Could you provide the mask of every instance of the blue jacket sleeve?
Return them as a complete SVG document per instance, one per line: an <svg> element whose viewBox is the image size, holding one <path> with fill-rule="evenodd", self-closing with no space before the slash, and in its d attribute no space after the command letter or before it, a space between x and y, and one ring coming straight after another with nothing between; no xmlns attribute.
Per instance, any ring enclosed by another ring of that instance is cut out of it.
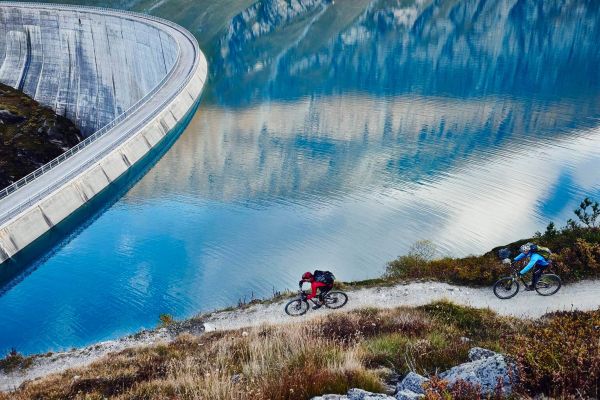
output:
<svg viewBox="0 0 600 400"><path fill-rule="evenodd" d="M529 262L520 272L522 274L524 274L531 270L536 263L541 259L543 259L544 258L537 254L532 254Z"/></svg>
<svg viewBox="0 0 600 400"><path fill-rule="evenodd" d="M522 259L527 255L523 253L521 253L513 259L515 260L513 261L518 261Z"/></svg>

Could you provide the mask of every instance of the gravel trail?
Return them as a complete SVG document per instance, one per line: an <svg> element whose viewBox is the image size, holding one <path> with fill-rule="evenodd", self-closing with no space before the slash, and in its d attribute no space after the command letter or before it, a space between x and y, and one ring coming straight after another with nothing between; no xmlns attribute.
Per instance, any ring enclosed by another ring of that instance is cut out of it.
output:
<svg viewBox="0 0 600 400"><path fill-rule="evenodd" d="M184 331L198 334L203 331L226 330L270 324L295 323L330 313L368 307L391 308L401 306L417 306L443 299L450 300L458 304L481 308L489 308L500 314L526 318L535 318L552 311L573 310L591 310L600 307L600 280L592 280L564 286L558 293L550 297L539 296L534 292L521 292L511 300L501 300L496 298L490 288L474 288L457 286L436 282L419 282L392 286L360 289L347 292L349 299L348 304L340 310L319 309L315 311L311 310L304 316L293 318L286 315L283 308L287 300L270 304L259 304L244 309L229 311L219 311L206 315L200 320L192 320L179 324L173 329L163 328L144 332L116 340L108 341L82 348L50 355L35 356L32 366L24 371L7 374L0 373L0 391L12 391L25 381L64 371L68 369L87 365L110 353L138 346L147 346L161 342L168 342Z"/></svg>
<svg viewBox="0 0 600 400"><path fill-rule="evenodd" d="M391 308L402 306L416 306L426 304L436 300L447 299L457 304L481 308L490 308L499 314L527 318L535 318L552 311L570 310L574 309L589 310L600 307L600 280L592 280L564 286L555 295L548 297L541 296L534 292L520 291L513 299L501 300L495 297L491 288L477 288L463 287L437 282L421 282L389 287L366 288L347 292L349 298L348 303L342 310L348 310L368 307ZM292 318L286 315L283 309L285 302L254 306L246 309L214 313L204 320L208 329L222 330L233 329L264 324L276 324L306 319L336 311L326 309L310 310L304 316Z"/></svg>

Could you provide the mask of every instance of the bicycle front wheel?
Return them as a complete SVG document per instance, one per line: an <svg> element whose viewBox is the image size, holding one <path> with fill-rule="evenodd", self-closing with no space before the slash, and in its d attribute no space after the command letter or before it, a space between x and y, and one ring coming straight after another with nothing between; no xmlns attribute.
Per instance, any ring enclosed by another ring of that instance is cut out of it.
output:
<svg viewBox="0 0 600 400"><path fill-rule="evenodd" d="M343 307L348 301L348 297L345 293L338 291L333 291L326 294L324 298L324 305L331 309L335 309Z"/></svg>
<svg viewBox="0 0 600 400"><path fill-rule="evenodd" d="M501 299L509 299L513 297L518 293L519 289L519 285L517 281L512 277L505 277L500 279L495 283L493 287L493 291L496 296Z"/></svg>
<svg viewBox="0 0 600 400"><path fill-rule="evenodd" d="M293 316L299 316L304 314L308 311L309 307L308 303L305 301L300 299L296 299L287 303L285 307L285 311L288 315Z"/></svg>
<svg viewBox="0 0 600 400"><path fill-rule="evenodd" d="M553 274L543 274L539 279L536 285L535 289L537 293L543 296L549 296L555 294L561 288L562 284L561 278L557 275Z"/></svg>

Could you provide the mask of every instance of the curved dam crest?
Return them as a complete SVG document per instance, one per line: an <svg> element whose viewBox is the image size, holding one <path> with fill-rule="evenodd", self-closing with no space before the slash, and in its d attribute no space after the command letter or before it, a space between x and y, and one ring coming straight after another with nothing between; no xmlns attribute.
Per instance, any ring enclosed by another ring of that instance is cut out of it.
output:
<svg viewBox="0 0 600 400"><path fill-rule="evenodd" d="M0 82L21 90L42 104L51 108L57 113L73 121L86 137L101 128L141 99L160 83L177 61L178 43L159 27L136 19L74 10L55 12L44 9L6 6L0 3L0 37L6 38L0 42Z"/></svg>
<svg viewBox="0 0 600 400"><path fill-rule="evenodd" d="M184 29L166 20L134 13L88 7L60 6L31 3L0 3L0 67L0 81L23 91L38 101L73 120L88 138L77 150L46 165L47 169L34 174L31 180L0 200L0 264L37 239L115 181L154 148L196 109L207 75L207 62L194 37Z"/></svg>

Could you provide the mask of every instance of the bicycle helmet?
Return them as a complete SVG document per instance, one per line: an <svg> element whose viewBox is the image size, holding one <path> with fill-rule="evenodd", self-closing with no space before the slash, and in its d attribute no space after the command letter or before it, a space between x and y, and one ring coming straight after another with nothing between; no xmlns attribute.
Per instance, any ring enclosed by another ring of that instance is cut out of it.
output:
<svg viewBox="0 0 600 400"><path fill-rule="evenodd" d="M535 244L531 244L530 249L531 252L537 252L538 250L538 246Z"/></svg>
<svg viewBox="0 0 600 400"><path fill-rule="evenodd" d="M527 243L522 245L521 245L519 250L520 250L521 253L526 254L533 250L535 246L536 250L537 248L537 246L535 244L531 243Z"/></svg>
<svg viewBox="0 0 600 400"><path fill-rule="evenodd" d="M311 279L313 278L313 274L310 272L306 272L302 275L302 279Z"/></svg>

